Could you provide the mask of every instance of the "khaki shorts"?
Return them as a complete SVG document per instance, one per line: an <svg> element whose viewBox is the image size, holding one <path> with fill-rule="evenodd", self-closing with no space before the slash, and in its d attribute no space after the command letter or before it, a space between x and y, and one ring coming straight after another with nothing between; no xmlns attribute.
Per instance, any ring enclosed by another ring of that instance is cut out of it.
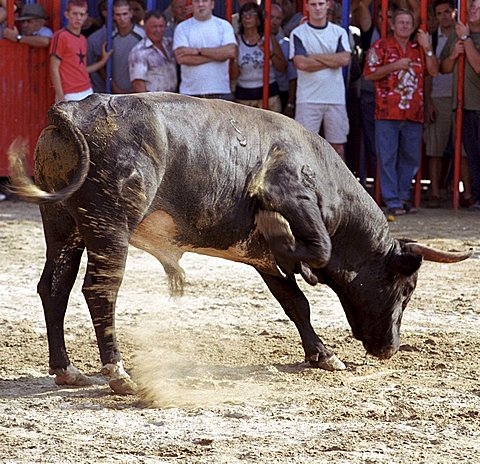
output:
<svg viewBox="0 0 480 464"><path fill-rule="evenodd" d="M347 142L347 136L349 132L349 121L345 105L335 104L309 103L297 103L295 113L295 120L314 133L318 134L323 121L324 136L327 141L332 144L342 144Z"/></svg>
<svg viewBox="0 0 480 464"><path fill-rule="evenodd" d="M281 104L280 95L269 97L268 102L268 109L275 112L281 112ZM248 106L258 108L263 108L263 100L240 100L236 99L235 102Z"/></svg>
<svg viewBox="0 0 480 464"><path fill-rule="evenodd" d="M437 111L437 118L435 122L427 125L424 136L426 155L430 157L443 157L444 153L447 148L451 133L453 128L452 138L454 143L455 132L454 128L455 124L455 112L452 111L452 97L434 97L432 99ZM462 144L462 156L466 156L465 151Z"/></svg>

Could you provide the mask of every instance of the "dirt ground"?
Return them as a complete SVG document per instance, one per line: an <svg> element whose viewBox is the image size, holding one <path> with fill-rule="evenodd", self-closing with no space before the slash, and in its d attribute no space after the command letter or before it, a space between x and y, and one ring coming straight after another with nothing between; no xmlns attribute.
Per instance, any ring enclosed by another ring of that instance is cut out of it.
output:
<svg viewBox="0 0 480 464"><path fill-rule="evenodd" d="M480 393L479 376L480 340L480 215L463 211L425 210L390 223L394 236L411 238L447 250L476 249L474 256L465 262L447 265L425 262L422 267L416 291L404 315L401 350L386 363L366 356L360 342L353 340L343 311L334 294L328 288L303 286L312 306L313 323L325 343L347 364L347 371L334 373L304 368L298 334L255 272L246 266L197 255L186 255L181 262L187 273L186 295L179 299L169 299L164 271L153 257L132 248L118 302L117 329L126 367L143 390L143 396L124 397L113 395L106 384L80 388L57 387L48 372L46 332L36 285L42 271L45 250L38 208L18 201L0 202L0 463L242 463L480 463ZM66 322L67 344L72 361L88 375L98 375L100 361L79 278L72 294Z"/></svg>

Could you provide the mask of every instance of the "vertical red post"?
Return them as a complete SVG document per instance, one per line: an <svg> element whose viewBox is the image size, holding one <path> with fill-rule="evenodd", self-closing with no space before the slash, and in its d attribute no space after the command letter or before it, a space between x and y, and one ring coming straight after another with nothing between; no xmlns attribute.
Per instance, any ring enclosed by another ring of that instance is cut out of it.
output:
<svg viewBox="0 0 480 464"><path fill-rule="evenodd" d="M381 0L381 12L382 18L381 29L380 33L382 38L386 38L387 37L388 29L388 0Z"/></svg>
<svg viewBox="0 0 480 464"><path fill-rule="evenodd" d="M388 28L388 0L381 0L381 18L382 18L380 34L383 39L387 38ZM379 206L381 203L381 196L380 175L379 158L377 152L376 159L375 186L375 200Z"/></svg>
<svg viewBox="0 0 480 464"><path fill-rule="evenodd" d="M421 188L422 166L422 161L424 150L423 136L420 145L420 152L419 167L415 178L414 201L414 205L417 209L420 205L421 199ZM420 27L423 31L427 30L428 1L429 0L420 0Z"/></svg>
<svg viewBox="0 0 480 464"><path fill-rule="evenodd" d="M62 20L61 11L61 0L53 0L53 11L56 13L53 15L52 22L52 26L54 31L60 30L61 26L61 18Z"/></svg>
<svg viewBox="0 0 480 464"><path fill-rule="evenodd" d="M13 29L14 25L14 2L13 0L9 1L7 0L7 27L11 29Z"/></svg>
<svg viewBox="0 0 480 464"><path fill-rule="evenodd" d="M232 21L232 10L233 12L232 4L232 0L226 0L226 10L225 19L229 22L231 23Z"/></svg>
<svg viewBox="0 0 480 464"><path fill-rule="evenodd" d="M302 9L303 15L304 17L308 17L307 4L307 0L304 0L302 3Z"/></svg>
<svg viewBox="0 0 480 464"><path fill-rule="evenodd" d="M453 208L456 210L459 206L459 188L461 165L462 138L463 116L464 94L465 53L459 56L457 63L457 108L455 117L456 127L454 149L454 169L453 202ZM463 24L466 24L467 20L467 15L466 0L459 0L458 9L458 17Z"/></svg>
<svg viewBox="0 0 480 464"><path fill-rule="evenodd" d="M263 99L262 106L264 109L268 109L269 89L270 58L270 49L271 27L271 0L265 0L265 4L264 9L265 9L264 28L264 57L263 80Z"/></svg>

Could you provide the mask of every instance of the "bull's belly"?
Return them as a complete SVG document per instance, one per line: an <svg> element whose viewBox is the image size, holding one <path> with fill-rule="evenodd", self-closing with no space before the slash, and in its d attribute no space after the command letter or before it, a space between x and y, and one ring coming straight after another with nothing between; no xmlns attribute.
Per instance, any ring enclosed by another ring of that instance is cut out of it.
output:
<svg viewBox="0 0 480 464"><path fill-rule="evenodd" d="M260 271L275 275L281 275L277 267L272 255L266 247L261 248L255 247L254 253L250 245L254 234L259 233L252 230L249 236L225 249L220 249L213 247L200 247L187 243L179 243L177 239L179 235L178 227L171 215L163 211L156 211L144 219L135 230L130 239L130 244L151 254L156 257L164 264L170 265L176 268L183 253L190 252L229 260L251 265Z"/></svg>

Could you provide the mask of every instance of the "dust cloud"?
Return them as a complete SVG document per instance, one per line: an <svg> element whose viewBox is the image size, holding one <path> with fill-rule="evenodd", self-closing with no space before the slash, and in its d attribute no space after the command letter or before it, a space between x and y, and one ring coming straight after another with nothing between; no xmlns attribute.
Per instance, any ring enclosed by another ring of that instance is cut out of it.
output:
<svg viewBox="0 0 480 464"><path fill-rule="evenodd" d="M141 401L151 407L164 408L186 408L211 407L228 404L241 404L255 400L259 400L268 394L268 385L258 384L255 374L252 370L263 369L263 374L275 374L275 367L240 367L201 363L195 356L195 340L181 340L181 347L177 339L172 339L171 335L166 335L159 330L139 330L133 331L134 337L133 343L141 348L132 356L132 378L137 384Z"/></svg>

